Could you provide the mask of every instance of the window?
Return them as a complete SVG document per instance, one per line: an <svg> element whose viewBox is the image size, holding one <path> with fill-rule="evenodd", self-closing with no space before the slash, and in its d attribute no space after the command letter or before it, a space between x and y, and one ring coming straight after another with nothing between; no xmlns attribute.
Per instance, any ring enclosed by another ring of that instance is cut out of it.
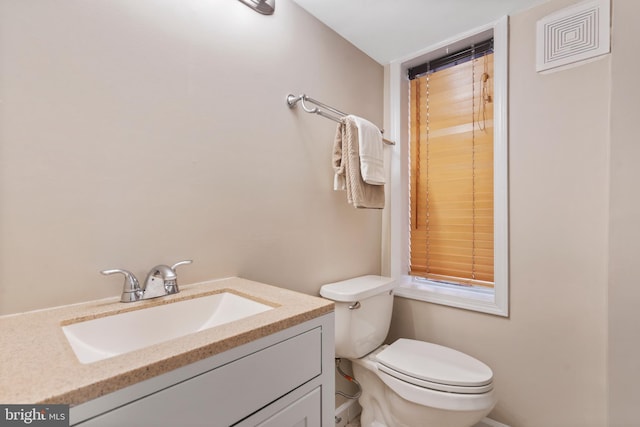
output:
<svg viewBox="0 0 640 427"><path fill-rule="evenodd" d="M508 316L508 240L507 165L507 18L495 24L443 43L411 58L394 62L389 67L390 131L401 144L392 154L391 224L390 231L391 274L402 282L396 295L499 315ZM460 53L452 62L450 52Z"/></svg>
<svg viewBox="0 0 640 427"><path fill-rule="evenodd" d="M493 230L493 40L489 39L447 56L410 69L410 179L410 275L453 284L494 288Z"/></svg>

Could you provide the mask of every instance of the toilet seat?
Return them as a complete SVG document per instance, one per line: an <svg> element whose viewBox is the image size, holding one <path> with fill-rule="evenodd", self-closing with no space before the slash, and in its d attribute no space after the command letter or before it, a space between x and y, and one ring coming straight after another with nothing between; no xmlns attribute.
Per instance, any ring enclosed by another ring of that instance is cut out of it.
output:
<svg viewBox="0 0 640 427"><path fill-rule="evenodd" d="M400 372L396 371L381 364L378 364L378 368L380 372L383 372L397 379L417 386L427 388L436 391L461 394L476 394L487 393L493 389L493 384L491 383L481 386L461 386L442 384L426 381L406 375Z"/></svg>
<svg viewBox="0 0 640 427"><path fill-rule="evenodd" d="M376 354L377 367L381 374L386 374L400 381L409 383L415 386L443 392L461 394L481 394L490 392L493 388L493 373L487 365L476 359L461 352L435 344L414 340L400 339Z"/></svg>
<svg viewBox="0 0 640 427"><path fill-rule="evenodd" d="M399 396L406 400L423 406L453 411L474 411L487 409L487 413L495 404L496 400L494 389L485 393L477 394L448 393L414 385L408 382L400 380L379 370L378 369L377 375L387 387Z"/></svg>

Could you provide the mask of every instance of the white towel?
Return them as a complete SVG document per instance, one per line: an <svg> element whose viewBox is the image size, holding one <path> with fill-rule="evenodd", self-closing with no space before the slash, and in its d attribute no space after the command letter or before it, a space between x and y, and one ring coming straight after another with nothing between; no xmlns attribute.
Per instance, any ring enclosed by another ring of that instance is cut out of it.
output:
<svg viewBox="0 0 640 427"><path fill-rule="evenodd" d="M335 174L334 189L346 189L347 201L355 207L360 208L369 208L380 209L384 208L385 202L385 194L383 185L370 185L363 181L360 166L358 132L355 122L351 116L348 116L343 118L341 123L336 130L332 160Z"/></svg>
<svg viewBox="0 0 640 427"><path fill-rule="evenodd" d="M384 166L384 146L381 132L377 126L363 118L356 116L352 116L356 124L358 131L358 137L361 175L363 180L370 185L383 185L386 183Z"/></svg>

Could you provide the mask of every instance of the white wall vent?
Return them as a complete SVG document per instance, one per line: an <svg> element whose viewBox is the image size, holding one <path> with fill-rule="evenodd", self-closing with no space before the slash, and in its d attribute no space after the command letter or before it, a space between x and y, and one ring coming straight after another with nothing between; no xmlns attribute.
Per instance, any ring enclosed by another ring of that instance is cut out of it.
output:
<svg viewBox="0 0 640 427"><path fill-rule="evenodd" d="M610 52L610 0L592 0L569 7L545 17L537 22L537 52L536 71L542 71L599 56Z"/></svg>

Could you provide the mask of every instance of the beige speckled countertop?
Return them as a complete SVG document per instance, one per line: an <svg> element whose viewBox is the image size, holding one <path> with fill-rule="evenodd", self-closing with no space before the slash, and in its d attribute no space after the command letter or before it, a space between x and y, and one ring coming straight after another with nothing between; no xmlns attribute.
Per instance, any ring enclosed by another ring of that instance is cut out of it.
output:
<svg viewBox="0 0 640 427"><path fill-rule="evenodd" d="M56 403L76 405L136 383L233 348L333 311L333 302L324 299L239 278L228 278L182 286L179 294L134 303L120 303L118 297L0 317L0 404L25 404ZM81 364L68 343L60 326L74 322L211 294L229 291L272 305L274 309L236 321L118 356L88 364Z"/></svg>

